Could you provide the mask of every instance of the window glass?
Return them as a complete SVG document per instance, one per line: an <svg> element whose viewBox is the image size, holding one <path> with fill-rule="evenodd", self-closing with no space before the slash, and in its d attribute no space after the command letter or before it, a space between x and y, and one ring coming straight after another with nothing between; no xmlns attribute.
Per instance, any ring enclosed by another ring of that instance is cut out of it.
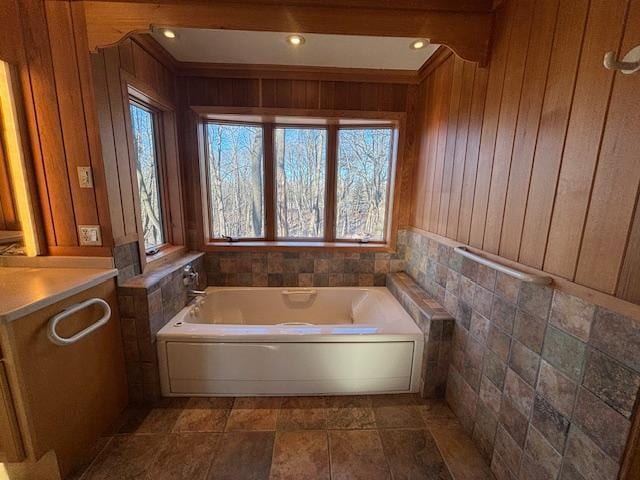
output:
<svg viewBox="0 0 640 480"><path fill-rule="evenodd" d="M338 139L336 211L336 239L367 239L373 241L384 241L388 204L390 167L392 148L392 128L349 128L339 130Z"/></svg>
<svg viewBox="0 0 640 480"><path fill-rule="evenodd" d="M327 132L325 129L309 128L276 127L274 133L276 173L276 185L277 237L282 238L322 238L324 234L326 159Z"/></svg>
<svg viewBox="0 0 640 480"><path fill-rule="evenodd" d="M230 237L235 238L264 238L264 178L263 155L263 130L258 126L237 124L209 123L206 126L206 148L209 182L210 226L212 238Z"/></svg>
<svg viewBox="0 0 640 480"><path fill-rule="evenodd" d="M149 250L165 243L159 180L159 175L154 122L154 113L147 109L135 103L130 103L131 120L136 158L136 167L139 193L140 197L140 207L145 249Z"/></svg>

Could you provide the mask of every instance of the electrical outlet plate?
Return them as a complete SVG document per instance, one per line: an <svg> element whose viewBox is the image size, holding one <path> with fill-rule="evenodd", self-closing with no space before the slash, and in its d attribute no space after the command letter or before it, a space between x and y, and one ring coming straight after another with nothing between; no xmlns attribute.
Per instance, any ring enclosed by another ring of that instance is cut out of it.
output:
<svg viewBox="0 0 640 480"><path fill-rule="evenodd" d="M82 188L92 188L94 187L92 171L92 168L87 166L78 166L77 169L79 185Z"/></svg>
<svg viewBox="0 0 640 480"><path fill-rule="evenodd" d="M79 231L79 238L81 246L102 246L100 225L81 225L78 227Z"/></svg>

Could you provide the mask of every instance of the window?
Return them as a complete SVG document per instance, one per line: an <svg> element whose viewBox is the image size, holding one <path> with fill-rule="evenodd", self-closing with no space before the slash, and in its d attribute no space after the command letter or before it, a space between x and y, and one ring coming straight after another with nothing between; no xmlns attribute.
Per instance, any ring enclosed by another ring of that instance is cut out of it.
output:
<svg viewBox="0 0 640 480"><path fill-rule="evenodd" d="M390 163L392 151L392 130L388 128L345 128L339 130L338 136L336 237L340 239L369 239L373 241L384 241L387 215L386 214L389 191Z"/></svg>
<svg viewBox="0 0 640 480"><path fill-rule="evenodd" d="M209 240L278 240L383 243L387 241L396 133L394 124L366 122L337 125L327 120L277 117L278 123L258 123L251 116L252 123L243 123L224 115L204 122L204 164L206 168Z"/></svg>
<svg viewBox="0 0 640 480"><path fill-rule="evenodd" d="M221 124L208 124L206 131L207 167L209 179L210 230L213 238L231 237L236 238L264 238L264 186L263 135L261 126Z"/></svg>
<svg viewBox="0 0 640 480"><path fill-rule="evenodd" d="M146 252L154 250L165 243L165 234L161 198L155 119L156 114L150 109L132 100L130 106L131 121L136 159L136 168L140 201L140 208L144 242Z"/></svg>
<svg viewBox="0 0 640 480"><path fill-rule="evenodd" d="M327 166L326 157L326 145L327 135L325 129L281 127L275 129L275 150L277 178L277 237L289 239L295 238L322 239L324 235L325 183Z"/></svg>

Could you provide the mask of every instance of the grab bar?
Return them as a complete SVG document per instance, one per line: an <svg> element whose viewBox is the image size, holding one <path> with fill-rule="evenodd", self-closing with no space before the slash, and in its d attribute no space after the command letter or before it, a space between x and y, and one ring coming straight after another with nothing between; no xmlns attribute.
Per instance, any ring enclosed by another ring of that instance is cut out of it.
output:
<svg viewBox="0 0 640 480"><path fill-rule="evenodd" d="M465 257L514 277L526 283L531 283L541 285L549 285L553 282L552 277L533 274L528 274L496 262L469 251L466 246L454 247L454 251Z"/></svg>
<svg viewBox="0 0 640 480"><path fill-rule="evenodd" d="M80 340L107 323L111 317L111 310L110 306L105 300L98 298L94 298L71 306L54 316L50 319L48 327L48 337L52 343L62 346L72 344ZM93 304L97 304L101 306L104 312L101 318L91 325L70 337L62 337L56 332L56 328L59 322L65 318Z"/></svg>
<svg viewBox="0 0 640 480"><path fill-rule="evenodd" d="M315 289L299 289L295 290L283 290L282 293L284 295L313 295L317 294L317 290Z"/></svg>

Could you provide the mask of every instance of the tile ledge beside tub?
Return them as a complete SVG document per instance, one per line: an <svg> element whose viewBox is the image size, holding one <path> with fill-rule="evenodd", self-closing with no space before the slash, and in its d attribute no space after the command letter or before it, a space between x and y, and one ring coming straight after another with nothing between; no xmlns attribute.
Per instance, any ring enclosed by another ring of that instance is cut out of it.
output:
<svg viewBox="0 0 640 480"><path fill-rule="evenodd" d="M420 392L423 398L442 398L445 392L448 373L449 357L455 321L451 315L405 272L387 274L387 288L409 314L423 333L425 342Z"/></svg>
<svg viewBox="0 0 640 480"><path fill-rule="evenodd" d="M121 321L130 401L136 404L154 402L160 398L159 370L156 349L156 333L188 303L187 289L204 289L207 285L207 276L204 266L204 252L187 252L169 260L160 262L141 274L122 282L118 289L118 299ZM183 282L183 268L189 264L198 274L198 285L185 286Z"/></svg>

